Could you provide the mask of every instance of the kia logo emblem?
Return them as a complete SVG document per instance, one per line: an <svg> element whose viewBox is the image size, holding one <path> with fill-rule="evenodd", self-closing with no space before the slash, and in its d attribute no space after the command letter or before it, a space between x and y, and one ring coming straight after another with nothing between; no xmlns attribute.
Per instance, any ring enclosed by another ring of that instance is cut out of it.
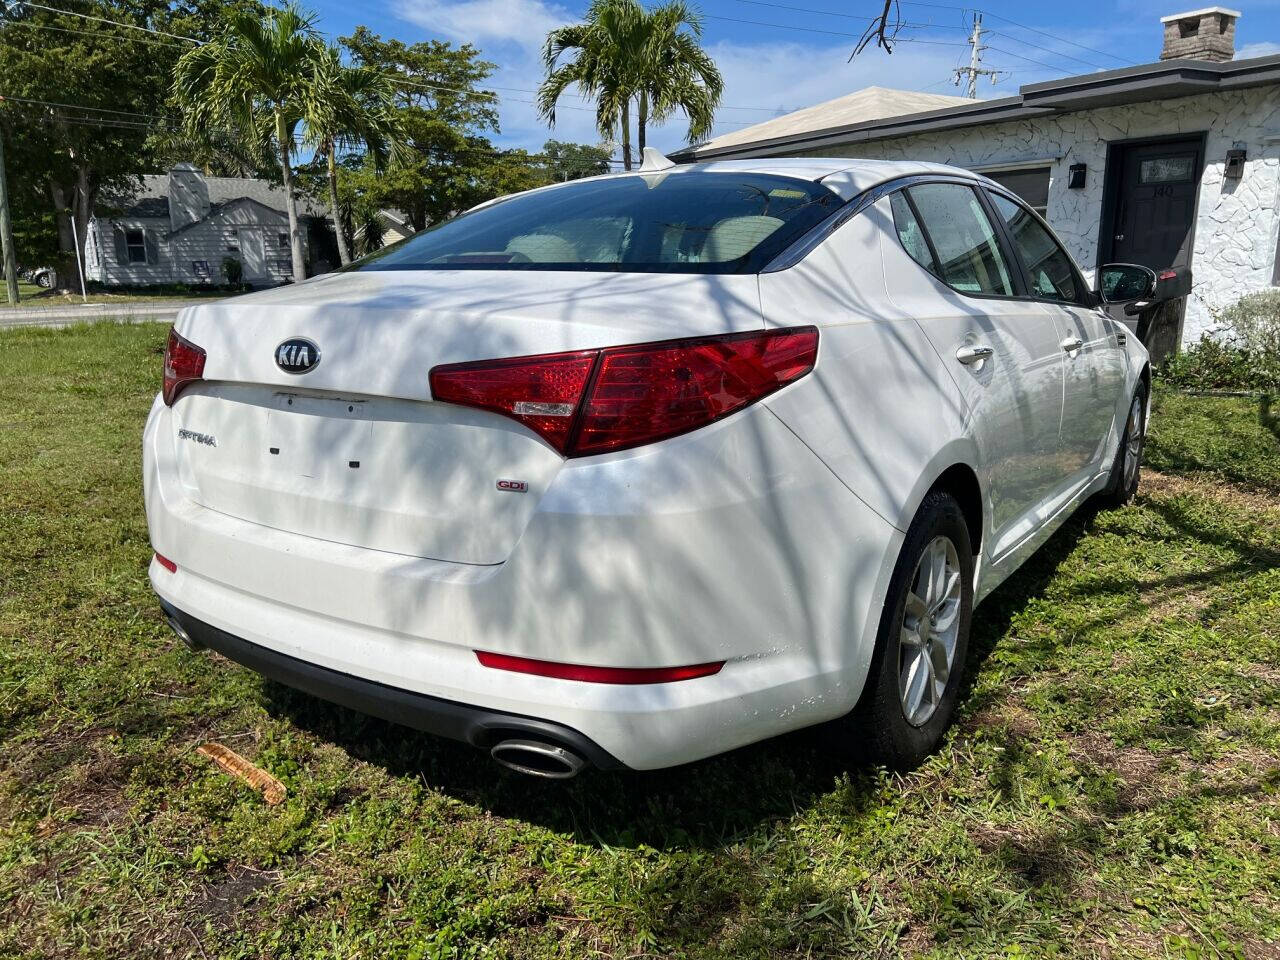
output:
<svg viewBox="0 0 1280 960"><path fill-rule="evenodd" d="M317 344L306 338L296 337L285 340L277 346L275 353L275 362L280 369L289 374L304 374L315 368L321 360L321 354Z"/></svg>

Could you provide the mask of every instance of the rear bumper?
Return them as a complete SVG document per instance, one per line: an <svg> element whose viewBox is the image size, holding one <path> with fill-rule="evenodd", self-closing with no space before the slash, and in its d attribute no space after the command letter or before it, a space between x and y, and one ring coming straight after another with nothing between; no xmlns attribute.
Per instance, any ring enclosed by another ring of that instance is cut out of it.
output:
<svg viewBox="0 0 1280 960"><path fill-rule="evenodd" d="M382 719L487 750L501 740L514 737L549 740L573 750L599 769L624 769L624 765L584 735L568 726L517 714L486 709L422 694L322 667L250 642L217 628L162 602L165 614L182 628L194 645L213 650L270 679L319 698Z"/></svg>
<svg viewBox="0 0 1280 960"><path fill-rule="evenodd" d="M170 409L157 402L144 435L144 483L151 544L178 567L173 572L153 561L149 579L163 603L200 623L269 653L361 682L367 698L355 708L383 717L393 708L377 702L382 694L469 706L485 716L520 717L575 731L620 765L639 770L679 765L845 714L856 704L872 653L880 606L902 537L853 494L762 404L694 433L641 450L565 463L509 557L501 564L472 565L363 548L260 525L206 508L194 499L177 466ZM725 660L720 674L677 682L625 685L574 681L485 668L476 650L605 668L670 667Z"/></svg>

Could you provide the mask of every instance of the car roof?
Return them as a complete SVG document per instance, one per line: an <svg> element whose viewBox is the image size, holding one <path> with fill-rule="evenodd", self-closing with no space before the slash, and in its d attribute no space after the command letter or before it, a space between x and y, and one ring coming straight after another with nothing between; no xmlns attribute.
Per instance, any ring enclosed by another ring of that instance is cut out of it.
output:
<svg viewBox="0 0 1280 960"><path fill-rule="evenodd" d="M792 177L821 182L845 199L849 199L885 181L911 175L942 173L979 180L984 179L966 169L933 162L902 160L883 160L829 157L782 158L763 157L750 159L711 161L678 165L658 172L658 175L697 171L715 173L751 173ZM611 176L626 176L645 175L634 171Z"/></svg>
<svg viewBox="0 0 1280 960"><path fill-rule="evenodd" d="M495 197L470 208L469 212L497 204L512 197L530 193L567 189L588 182L637 177L664 179L668 176L694 172L725 173L749 173L790 177L822 183L843 199L850 200L867 190L889 180L921 174L946 174L968 178L978 182L989 182L983 175L959 167L926 161L895 161L847 158L787 158L767 157L680 164L657 170L637 170L617 172L555 183L519 193Z"/></svg>

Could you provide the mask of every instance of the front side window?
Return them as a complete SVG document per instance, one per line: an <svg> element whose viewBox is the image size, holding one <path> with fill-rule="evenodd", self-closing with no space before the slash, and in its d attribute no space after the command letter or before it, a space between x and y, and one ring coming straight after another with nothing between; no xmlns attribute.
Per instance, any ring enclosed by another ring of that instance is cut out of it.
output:
<svg viewBox="0 0 1280 960"><path fill-rule="evenodd" d="M1017 253L1025 265L1032 296L1075 303L1080 301L1081 287L1069 257L1049 232L1027 209L996 193L988 193L998 214L1004 221Z"/></svg>
<svg viewBox="0 0 1280 960"><path fill-rule="evenodd" d="M126 229L125 234L126 247L129 263L147 263L145 237L145 232L141 229Z"/></svg>
<svg viewBox="0 0 1280 960"><path fill-rule="evenodd" d="M907 192L936 253L939 275L949 285L962 293L1010 296L1014 294L1010 270L996 238L995 231L973 188L957 183L927 183L907 188Z"/></svg>
<svg viewBox="0 0 1280 960"><path fill-rule="evenodd" d="M407 238L352 265L354 270L564 270L613 272L743 273L756 271L844 203L833 191L813 181L764 174L681 171L590 180L516 196L465 214Z"/></svg>

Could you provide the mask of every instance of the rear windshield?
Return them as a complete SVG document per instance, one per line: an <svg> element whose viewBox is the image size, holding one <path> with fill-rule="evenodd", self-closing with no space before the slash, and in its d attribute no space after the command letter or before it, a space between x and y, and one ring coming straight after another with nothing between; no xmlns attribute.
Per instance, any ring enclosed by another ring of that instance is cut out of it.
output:
<svg viewBox="0 0 1280 960"><path fill-rule="evenodd" d="M616 177L582 182L517 196L439 224L352 265L354 270L553 270L712 273L754 272L843 203L834 192L813 181L748 173L677 172Z"/></svg>

